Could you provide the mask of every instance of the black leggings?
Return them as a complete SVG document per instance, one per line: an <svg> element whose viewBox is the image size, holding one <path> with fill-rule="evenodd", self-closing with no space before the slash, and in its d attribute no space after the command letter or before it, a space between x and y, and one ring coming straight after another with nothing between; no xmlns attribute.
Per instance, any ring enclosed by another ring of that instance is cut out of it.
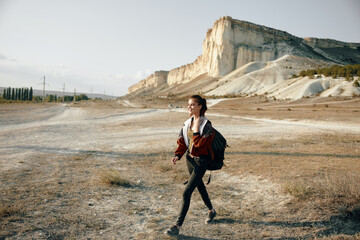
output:
<svg viewBox="0 0 360 240"><path fill-rule="evenodd" d="M187 155L187 161L186 161L190 177L183 194L183 200L181 210L176 224L181 227L183 223L190 205L191 196L196 187L201 195L202 199L210 211L212 209L212 205L208 194L205 186L202 180L207 168L207 159L203 158L192 158Z"/></svg>

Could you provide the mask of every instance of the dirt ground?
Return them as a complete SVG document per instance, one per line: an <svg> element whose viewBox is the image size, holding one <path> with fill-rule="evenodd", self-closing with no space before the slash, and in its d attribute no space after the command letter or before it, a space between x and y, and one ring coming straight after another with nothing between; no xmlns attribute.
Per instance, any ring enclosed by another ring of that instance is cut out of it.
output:
<svg viewBox="0 0 360 240"><path fill-rule="evenodd" d="M106 102L82 102L75 104L0 104L0 239L170 239L162 233L175 222L181 203L182 193L187 176L185 160L174 166L170 162L175 149L178 133L187 117L186 102L173 100L134 101L119 100ZM208 100L209 109L206 115L212 123L228 140L230 146L226 152L226 166L220 171L212 172L212 181L207 187L211 199L218 214L213 224L204 224L207 211L197 191L193 194L190 209L178 239L360 239L360 98L313 98L296 101L269 101L260 97L253 98ZM115 175L116 180L109 180Z"/></svg>

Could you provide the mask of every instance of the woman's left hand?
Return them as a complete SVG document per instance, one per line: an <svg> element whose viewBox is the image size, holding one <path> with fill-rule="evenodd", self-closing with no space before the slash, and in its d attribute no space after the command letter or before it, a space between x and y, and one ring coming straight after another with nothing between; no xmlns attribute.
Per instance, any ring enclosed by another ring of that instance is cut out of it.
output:
<svg viewBox="0 0 360 240"><path fill-rule="evenodd" d="M176 164L176 162L179 161L179 157L177 156L175 156L172 160L172 162L175 166Z"/></svg>

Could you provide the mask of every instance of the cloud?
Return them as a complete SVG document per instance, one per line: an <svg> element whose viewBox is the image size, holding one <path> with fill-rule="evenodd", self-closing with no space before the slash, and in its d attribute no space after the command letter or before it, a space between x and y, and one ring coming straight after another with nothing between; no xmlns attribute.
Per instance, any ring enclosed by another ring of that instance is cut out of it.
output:
<svg viewBox="0 0 360 240"><path fill-rule="evenodd" d="M17 62L16 61L15 59L10 59L6 56L5 55L0 53L0 60L4 60Z"/></svg>
<svg viewBox="0 0 360 240"><path fill-rule="evenodd" d="M153 73L153 71L149 69L145 70L139 70L136 75L136 79L141 80L146 78Z"/></svg>

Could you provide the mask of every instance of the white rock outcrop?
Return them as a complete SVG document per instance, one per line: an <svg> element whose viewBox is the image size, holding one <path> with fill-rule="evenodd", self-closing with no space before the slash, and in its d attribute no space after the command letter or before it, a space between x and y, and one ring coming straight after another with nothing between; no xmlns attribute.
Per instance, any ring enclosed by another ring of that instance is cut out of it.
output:
<svg viewBox="0 0 360 240"><path fill-rule="evenodd" d="M244 21L236 20L229 17L222 17L214 23L214 26L208 30L203 43L202 54L192 63L168 71L162 71L156 72L128 89L129 94L130 93L149 87L157 87L164 84L168 86L190 82L197 77L205 74L210 77L222 77L247 64L253 62L268 62L273 61L287 55L292 56L292 55L312 59L318 59L335 63L360 63L360 43L344 43L339 41L327 39L306 38L304 39L296 37L286 32L263 26L258 25Z"/></svg>
<svg viewBox="0 0 360 240"><path fill-rule="evenodd" d="M156 87L165 84L167 84L167 81L168 71L156 71L156 72L152 74L145 79L141 80L140 82L136 84L131 86L128 90L130 92L137 91L135 90L151 87Z"/></svg>

